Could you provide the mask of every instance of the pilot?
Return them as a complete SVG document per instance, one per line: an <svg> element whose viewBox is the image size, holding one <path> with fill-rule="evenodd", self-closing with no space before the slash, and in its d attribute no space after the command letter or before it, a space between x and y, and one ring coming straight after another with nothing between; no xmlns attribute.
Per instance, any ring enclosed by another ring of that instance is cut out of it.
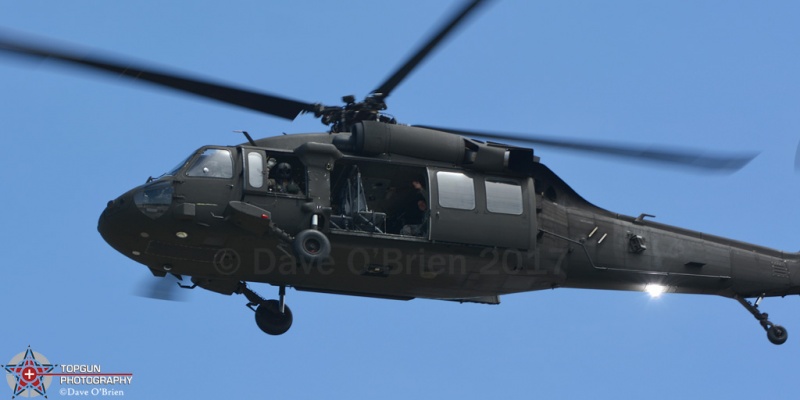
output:
<svg viewBox="0 0 800 400"><path fill-rule="evenodd" d="M296 194L300 193L300 188L294 181L292 175L292 169L290 164L285 162L277 164L276 173L275 191L279 193Z"/></svg>
<svg viewBox="0 0 800 400"><path fill-rule="evenodd" d="M213 159L208 159L205 163L204 167L202 169L204 175L208 177L226 177L225 171L218 161Z"/></svg>

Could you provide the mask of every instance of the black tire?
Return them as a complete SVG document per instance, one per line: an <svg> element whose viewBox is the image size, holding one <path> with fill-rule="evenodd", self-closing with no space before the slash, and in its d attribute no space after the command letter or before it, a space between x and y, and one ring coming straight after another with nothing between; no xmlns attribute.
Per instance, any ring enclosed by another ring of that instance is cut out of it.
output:
<svg viewBox="0 0 800 400"><path fill-rule="evenodd" d="M776 345L780 345L786 342L788 338L788 334L787 330L783 327L779 325L771 325L767 330L767 335L770 342Z"/></svg>
<svg viewBox="0 0 800 400"><path fill-rule="evenodd" d="M280 313L280 304L278 300L268 300L258 306L255 313L255 321L259 328L264 332L270 335L280 335L288 331L292 324L293 320L293 316L289 307L285 305L284 313Z"/></svg>
<svg viewBox="0 0 800 400"><path fill-rule="evenodd" d="M321 232L313 229L308 229L299 233L296 237L293 243L293 251L300 261L311 264L316 263L327 258L330 254L331 246L329 239Z"/></svg>

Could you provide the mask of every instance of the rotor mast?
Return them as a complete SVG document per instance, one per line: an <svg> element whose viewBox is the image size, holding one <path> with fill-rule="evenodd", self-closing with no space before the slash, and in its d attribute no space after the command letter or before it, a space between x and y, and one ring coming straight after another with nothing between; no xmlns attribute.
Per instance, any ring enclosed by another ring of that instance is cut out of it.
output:
<svg viewBox="0 0 800 400"><path fill-rule="evenodd" d="M316 103L314 112L324 125L330 126L330 133L349 132L354 124L363 121L376 121L394 124L396 121L393 117L380 113L388 108L385 100L398 85L458 26L481 4L488 0L473 0L466 3L430 36L419 49L415 52L361 102L356 102L355 96L349 95L342 98L345 106L326 106Z"/></svg>

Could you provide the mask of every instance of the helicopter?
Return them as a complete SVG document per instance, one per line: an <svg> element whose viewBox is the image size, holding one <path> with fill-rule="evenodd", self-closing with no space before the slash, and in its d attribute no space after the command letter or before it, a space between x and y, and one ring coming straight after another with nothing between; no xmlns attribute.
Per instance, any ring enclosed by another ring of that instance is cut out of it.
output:
<svg viewBox="0 0 800 400"><path fill-rule="evenodd" d="M8 53L53 59L154 83L287 119L306 113L319 117L329 130L325 133L284 135L255 141L244 131L246 142L238 146L203 146L184 160L176 168L110 201L97 226L107 243L124 255L147 266L155 276L192 277L187 287L199 287L222 294L244 294L260 328L269 334L283 334L290 328L293 316L285 301L286 287L309 291L397 299L425 298L496 304L500 295L561 287L594 288L616 290L665 290L677 293L715 294L736 299L759 321L773 344L786 342L786 329L773 323L758 308L762 298L800 293L794 272L798 256L653 222L646 214L631 218L601 209L584 200L535 156L532 149L497 143L508 138L501 134L425 126L407 126L385 114L387 97L436 46L484 2L467 3L396 72L362 101L350 96L343 97L344 106L325 106L216 84L92 56L85 56L34 44L2 39L0 50ZM737 169L752 157L715 157L540 140L540 144L649 158L713 169ZM249 288L246 282L265 282L278 287L278 300L265 300Z"/></svg>

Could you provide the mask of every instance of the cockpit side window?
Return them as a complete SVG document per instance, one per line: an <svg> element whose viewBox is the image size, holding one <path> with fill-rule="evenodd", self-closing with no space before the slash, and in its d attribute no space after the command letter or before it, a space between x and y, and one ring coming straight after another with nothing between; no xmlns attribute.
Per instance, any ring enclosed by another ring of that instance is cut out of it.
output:
<svg viewBox="0 0 800 400"><path fill-rule="evenodd" d="M261 189L264 185L264 157L260 152L254 151L247 152L247 167L248 183L251 188L256 189Z"/></svg>
<svg viewBox="0 0 800 400"><path fill-rule="evenodd" d="M196 160L192 166L187 170L186 175L192 177L233 178L233 164L230 151L225 149L206 149Z"/></svg>

